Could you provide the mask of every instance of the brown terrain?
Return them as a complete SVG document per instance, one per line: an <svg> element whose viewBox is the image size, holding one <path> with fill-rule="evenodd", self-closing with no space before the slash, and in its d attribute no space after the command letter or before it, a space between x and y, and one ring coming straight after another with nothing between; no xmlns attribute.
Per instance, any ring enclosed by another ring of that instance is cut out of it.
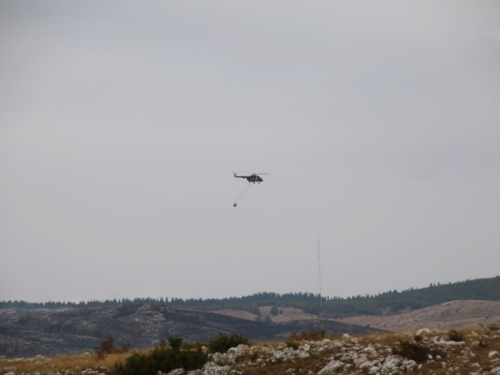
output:
<svg viewBox="0 0 500 375"><path fill-rule="evenodd" d="M286 323L291 321L298 320L316 319L319 318L315 315L304 313L301 309L289 307L285 307L279 308L279 314L274 317L271 313L272 306L264 306L259 308L261 313L261 317L263 318L267 316L271 317L273 323ZM213 311L213 312L220 314L242 319L253 320L257 319L257 315L245 311L233 309L225 309L221 310Z"/></svg>
<svg viewBox="0 0 500 375"><path fill-rule="evenodd" d="M450 329L482 326L500 322L500 302L494 301L470 300L458 300L437 305L422 309L395 315L377 316L364 315L334 320L336 321L396 332L410 331L422 328L437 329ZM263 318L269 315L274 323L283 323L298 320L317 319L317 316L304 313L301 309L285 307L279 309L280 313L274 317L270 312L271 306L260 307L261 314ZM242 319L253 320L258 316L245 311L228 309L213 311L217 313Z"/></svg>
<svg viewBox="0 0 500 375"><path fill-rule="evenodd" d="M345 333L354 336L359 336L381 332L375 328L336 321L321 321L317 319L306 319L300 310L283 309L280 317L275 317L277 322L255 321L255 317L241 311L233 312L231 316L209 312L185 309L153 303L61 309L0 309L0 354L9 358L42 355L50 356L83 352L94 349L106 334L111 334L118 344L130 343L135 349L151 348L161 340L170 337L180 337L188 341L206 342L220 332L237 332L253 341L279 340L289 337L292 333L318 329L323 326L325 331L333 335L341 335ZM270 313L270 309L264 309L262 314ZM289 314L295 318L287 320Z"/></svg>
<svg viewBox="0 0 500 375"><path fill-rule="evenodd" d="M437 305L422 309L391 316L357 316L338 320L342 322L367 326L375 328L398 332L409 331L422 328L437 329L451 329L469 327L475 327L500 322L500 302L494 301L470 300L458 300Z"/></svg>
<svg viewBox="0 0 500 375"><path fill-rule="evenodd" d="M75 353L91 350L97 345L105 334L112 334L118 343L129 343L136 348L148 348L154 346L160 339L171 336L183 338L187 341L206 341L216 336L219 331L229 332L235 331L253 341L284 340L293 333L323 328L328 335L338 336L346 333L352 336L363 336L383 331L402 332L413 332L422 328L445 330L460 328L469 328L476 329L482 326L500 325L500 301L459 300L396 315L374 316L359 316L335 320L331 319L320 320L315 316L304 313L301 309L281 307L276 309L271 306L260 307L260 318L265 321L256 321L256 315L240 310L221 310L217 313L184 309L152 303L142 304L65 309L0 309L0 356L13 357L22 357L40 355L55 355Z"/></svg>

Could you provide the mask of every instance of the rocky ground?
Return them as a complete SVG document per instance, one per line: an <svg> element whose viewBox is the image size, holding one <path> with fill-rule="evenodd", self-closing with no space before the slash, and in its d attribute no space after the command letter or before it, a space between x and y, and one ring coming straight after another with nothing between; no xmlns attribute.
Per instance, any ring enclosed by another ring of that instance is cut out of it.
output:
<svg viewBox="0 0 500 375"><path fill-rule="evenodd" d="M210 360L203 369L188 372L193 375L287 374L383 374L387 375L408 374L438 374L500 375L500 333L498 325L454 332L439 330L421 329L417 332L375 335L357 338L348 335L316 341L297 341L291 340L256 344L248 346L244 345L229 349L227 353L211 353ZM61 358L47 358L40 356L33 358L0 359L0 375L112 375L112 363L109 358L98 362L89 352L66 364ZM179 375L185 373L180 369L168 373L172 375ZM113 361L122 361L124 356Z"/></svg>

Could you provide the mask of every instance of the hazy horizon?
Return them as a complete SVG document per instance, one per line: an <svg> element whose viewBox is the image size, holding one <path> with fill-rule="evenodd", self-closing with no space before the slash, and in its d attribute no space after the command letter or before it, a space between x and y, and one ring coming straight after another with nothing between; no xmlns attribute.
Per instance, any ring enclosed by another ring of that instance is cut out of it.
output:
<svg viewBox="0 0 500 375"><path fill-rule="evenodd" d="M142 296L134 296L136 297L110 298L103 300L92 299L86 300L63 300L55 301L57 300L35 301L23 301L30 303L43 303L50 302L75 303L84 302L86 303L95 301L100 302L104 302L107 300L111 301L116 300L120 303L123 300L129 299L133 302L135 298L142 299L150 298L156 300L164 299L164 300L168 299L168 302L171 303L173 298L185 300L198 299L200 298L182 298L175 296L162 296L158 297ZM202 298L202 300L206 300L213 299L220 300L232 298L239 298L246 297L261 293L274 293L271 291L260 291L248 295L236 296L237 295L217 298L210 297ZM410 288L401 290L393 289L369 295L370 296L376 296L383 293L396 291L399 293L411 290L425 289L426 287L415 288L411 287ZM326 299L341 298L345 299L350 297L365 296L368 294L361 294L344 297L321 295L321 297ZM442 283L430 283L434 286L439 286L453 284L452 282ZM280 295L292 294L301 292L297 292L289 291L291 292L276 293ZM458 281L454 283L484 279L491 279L489 278L478 278L478 279ZM319 296L319 292L304 292L307 293L311 293L316 296ZM15 300L1 300L0 302L15 302ZM500 275L490 277L493 278L500 276Z"/></svg>
<svg viewBox="0 0 500 375"><path fill-rule="evenodd" d="M53 301L147 297L214 298L249 295L263 291L319 293L317 240L321 240L322 295L344 297L498 276L500 232L500 125L500 5L497 1L339 2L254 1L250 2L121 1L47 2L8 0L0 2L0 209L0 300ZM249 183L233 177L233 173L268 173L261 184L252 185L233 208L234 201Z"/></svg>

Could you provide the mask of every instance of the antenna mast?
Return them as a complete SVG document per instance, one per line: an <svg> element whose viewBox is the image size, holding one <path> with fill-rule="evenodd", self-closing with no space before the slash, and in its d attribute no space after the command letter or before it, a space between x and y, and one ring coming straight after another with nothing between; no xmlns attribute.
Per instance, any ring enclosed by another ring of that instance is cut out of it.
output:
<svg viewBox="0 0 500 375"><path fill-rule="evenodd" d="M319 281L319 292L320 304L319 309L321 324L321 329L323 329L323 324L322 305L322 286L321 271L321 267L320 248L320 240L318 237L318 261Z"/></svg>

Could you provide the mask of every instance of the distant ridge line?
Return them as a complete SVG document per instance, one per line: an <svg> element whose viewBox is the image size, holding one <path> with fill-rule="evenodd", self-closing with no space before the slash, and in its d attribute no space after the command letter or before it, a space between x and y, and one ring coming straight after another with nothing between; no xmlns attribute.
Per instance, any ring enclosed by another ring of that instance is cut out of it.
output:
<svg viewBox="0 0 500 375"><path fill-rule="evenodd" d="M400 292L396 290L386 292L375 295L356 296L344 298L338 297L327 297L312 293L281 293L262 292L247 296L239 297L201 299L163 298L158 299L152 298L117 299L101 301L96 300L84 302L46 302L42 303L21 301L0 301L0 309L14 308L27 309L52 309L77 308L134 304L157 303L161 305L176 306L206 311L224 308L234 308L256 313L259 306L295 307L303 309L305 313L319 315L319 301L321 301L323 317L328 318L340 317L358 314L377 315L395 314L399 312L419 309L446 302L457 300L481 300L500 301L500 275L490 278L484 278L445 284L430 284L429 287L416 289L411 288Z"/></svg>

